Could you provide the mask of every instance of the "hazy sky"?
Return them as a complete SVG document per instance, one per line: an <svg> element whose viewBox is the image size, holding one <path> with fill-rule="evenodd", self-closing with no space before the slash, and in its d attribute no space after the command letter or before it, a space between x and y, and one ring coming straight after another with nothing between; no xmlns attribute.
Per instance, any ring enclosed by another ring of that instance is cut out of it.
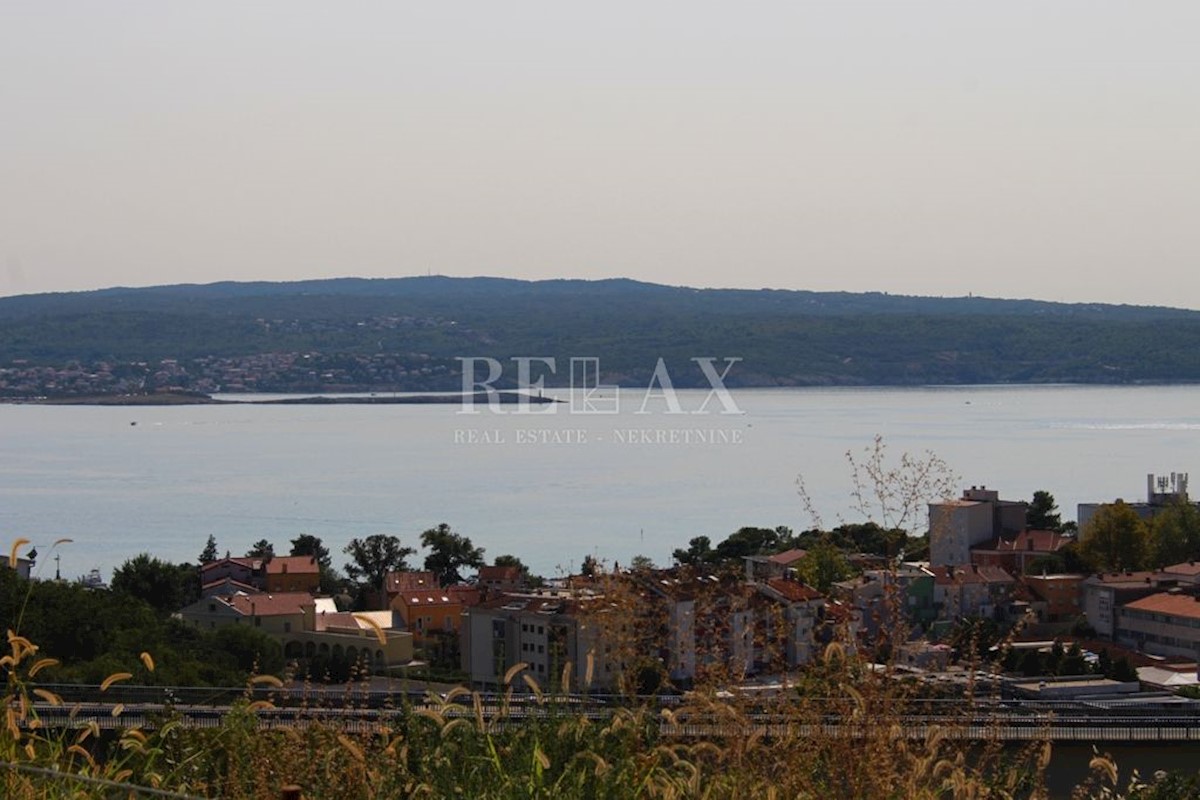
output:
<svg viewBox="0 0 1200 800"><path fill-rule="evenodd" d="M64 2L0 0L0 294L124 285L337 276L494 275L525 278L625 276L670 284L855 290L1168 304L1200 308L1200 2L1175 2L851 2L450 2Z"/></svg>

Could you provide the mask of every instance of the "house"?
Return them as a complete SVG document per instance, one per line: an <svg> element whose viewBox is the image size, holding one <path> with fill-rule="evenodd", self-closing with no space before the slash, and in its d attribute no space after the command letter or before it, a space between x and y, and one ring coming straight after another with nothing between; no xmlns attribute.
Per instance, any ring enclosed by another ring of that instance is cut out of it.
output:
<svg viewBox="0 0 1200 800"><path fill-rule="evenodd" d="M244 557L227 557L203 564L200 568L201 586L216 585L225 579L261 590L265 588L264 572L263 567L264 560L260 558Z"/></svg>
<svg viewBox="0 0 1200 800"><path fill-rule="evenodd" d="M411 632L418 643L437 634L455 635L459 633L463 613L465 609L462 594L435 588L422 590L415 589L397 594L389 606L396 614L406 629Z"/></svg>
<svg viewBox="0 0 1200 800"><path fill-rule="evenodd" d="M617 685L619 675L611 659L605 659L598 649L594 626L584 619L584 607L595 602L595 598L568 590L548 590L536 594L521 593L492 598L467 610L463 630L461 653L463 668L474 685L500 687L509 670L520 663L525 665L514 678L513 686L522 687L521 674L530 676L542 686L559 685L565 668L571 664L574 686L609 690Z"/></svg>
<svg viewBox="0 0 1200 800"><path fill-rule="evenodd" d="M1011 538L997 537L981 544L973 546L970 551L970 561L975 564L1001 567L1013 575L1023 575L1036 559L1054 554L1075 538L1055 531L1035 530L1023 530Z"/></svg>
<svg viewBox="0 0 1200 800"><path fill-rule="evenodd" d="M179 612L183 621L196 627L212 629L232 624L243 624L257 628L268 634L284 634L302 630L304 622L304 607L314 604L314 598L307 592L278 593L242 593L226 596L205 597L186 607Z"/></svg>
<svg viewBox="0 0 1200 800"><path fill-rule="evenodd" d="M1039 622L1057 623L1073 621L1082 615L1082 584L1086 576L1079 574L1045 574L1043 575L1024 575L1019 580L1031 596L1031 607L1036 614Z"/></svg>
<svg viewBox="0 0 1200 800"><path fill-rule="evenodd" d="M969 564L971 548L998 538L1012 537L1024 530L1027 508L1026 502L1001 500L997 491L974 486L964 491L961 498L929 504L930 563L937 566Z"/></svg>
<svg viewBox="0 0 1200 800"><path fill-rule="evenodd" d="M1116 632L1117 609L1121 606L1152 594L1179 585L1178 576L1158 572L1142 571L1127 571L1123 572L1100 573L1087 577L1081 584L1083 610L1088 622L1101 638L1113 640Z"/></svg>
<svg viewBox="0 0 1200 800"><path fill-rule="evenodd" d="M505 593L517 592L523 587L524 579L521 568L516 566L486 566L479 568L476 583L484 591L486 597L492 597Z"/></svg>
<svg viewBox="0 0 1200 800"><path fill-rule="evenodd" d="M385 577L382 593L376 595L368 601L374 609L390 609L394 600L403 592L431 590L440 590L440 586L435 574L431 571L401 571L388 573Z"/></svg>
<svg viewBox="0 0 1200 800"><path fill-rule="evenodd" d="M30 579L33 563L29 558L18 557L14 566L10 567L10 562L8 558L0 559L0 563L5 568L13 568L18 576L26 580Z"/></svg>
<svg viewBox="0 0 1200 800"><path fill-rule="evenodd" d="M795 570L800 562L807 554L807 550L795 548L783 552L771 555L757 555L744 557L747 581L765 580L778 577L785 577L789 570Z"/></svg>
<svg viewBox="0 0 1200 800"><path fill-rule="evenodd" d="M999 567L974 565L960 566L936 565L929 567L934 579L934 601L939 610L939 619L953 621L966 617L995 618L1006 614L1016 582L1006 571Z"/></svg>
<svg viewBox="0 0 1200 800"><path fill-rule="evenodd" d="M1200 596L1183 593L1177 590L1154 593L1125 604L1118 608L1115 629L1115 638L1118 643L1152 655L1177 656L1194 659L1200 654Z"/></svg>
<svg viewBox="0 0 1200 800"><path fill-rule="evenodd" d="M370 615L339 614L330 598L315 598L305 592L242 594L203 598L179 611L184 623L201 628L214 629L228 625L252 626L280 641L286 658L311 658L318 655L364 663L371 670L384 670L412 663L413 643L410 633L390 629L379 623L390 622L390 612L373 626L362 618Z"/></svg>
<svg viewBox="0 0 1200 800"><path fill-rule="evenodd" d="M816 640L816 632L825 620L825 599L817 590L798 581L781 577L773 577L755 585L761 596L758 606L762 627L762 644L758 651L755 666L757 672L774 672L793 669L812 661L819 652Z"/></svg>
<svg viewBox="0 0 1200 800"><path fill-rule="evenodd" d="M265 561L265 591L273 593L300 592L317 592L320 586L320 568L314 556L275 556Z"/></svg>

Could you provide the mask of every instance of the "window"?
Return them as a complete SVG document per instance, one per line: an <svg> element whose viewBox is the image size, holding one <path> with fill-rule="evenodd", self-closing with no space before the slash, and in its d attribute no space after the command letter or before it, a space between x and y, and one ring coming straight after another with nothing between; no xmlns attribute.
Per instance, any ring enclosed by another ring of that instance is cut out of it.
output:
<svg viewBox="0 0 1200 800"><path fill-rule="evenodd" d="M255 626L257 627L261 627L261 617L255 616L254 621Z"/></svg>
<svg viewBox="0 0 1200 800"><path fill-rule="evenodd" d="M286 633L290 633L291 631L291 622L284 622L284 632Z"/></svg>

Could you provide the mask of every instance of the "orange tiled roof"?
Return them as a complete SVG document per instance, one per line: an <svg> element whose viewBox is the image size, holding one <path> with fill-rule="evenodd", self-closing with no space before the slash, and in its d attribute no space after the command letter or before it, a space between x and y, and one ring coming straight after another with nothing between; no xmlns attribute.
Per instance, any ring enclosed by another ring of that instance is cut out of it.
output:
<svg viewBox="0 0 1200 800"><path fill-rule="evenodd" d="M1166 614L1178 617L1193 619L1200 619L1200 598L1183 594L1173 594L1164 592L1151 595L1136 601L1126 604L1123 608L1154 613Z"/></svg>
<svg viewBox="0 0 1200 800"><path fill-rule="evenodd" d="M786 566L807 556L807 550L794 548L769 557L770 561L778 565Z"/></svg>
<svg viewBox="0 0 1200 800"><path fill-rule="evenodd" d="M405 571L389 573L386 577L385 588L389 594L395 594L403 592L437 590L439 586L435 574L431 571Z"/></svg>
<svg viewBox="0 0 1200 800"><path fill-rule="evenodd" d="M319 574L319 567L314 556L285 556L283 557L273 557L267 564L267 574Z"/></svg>
<svg viewBox="0 0 1200 800"><path fill-rule="evenodd" d="M302 613L304 606L314 604L314 598L307 592L287 592L285 593L260 593L247 595L243 594L235 595L226 600L229 604L244 615L271 616L289 615Z"/></svg>
<svg viewBox="0 0 1200 800"><path fill-rule="evenodd" d="M805 584L783 578L773 578L767 581L767 585L791 602L802 602L821 598L822 596L817 590Z"/></svg>
<svg viewBox="0 0 1200 800"><path fill-rule="evenodd" d="M481 581L511 581L516 582L520 580L521 576L521 571L519 567L513 566L485 566L478 569L478 579Z"/></svg>
<svg viewBox="0 0 1200 800"><path fill-rule="evenodd" d="M1037 530L1024 530L1011 540L997 538L973 547L972 550L1005 553L1015 552L1052 553L1060 549L1073 539L1055 531Z"/></svg>

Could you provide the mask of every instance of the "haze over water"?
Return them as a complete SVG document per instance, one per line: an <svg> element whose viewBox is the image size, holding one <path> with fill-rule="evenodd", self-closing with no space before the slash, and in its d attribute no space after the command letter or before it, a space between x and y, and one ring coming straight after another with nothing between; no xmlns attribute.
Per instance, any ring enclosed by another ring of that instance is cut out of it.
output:
<svg viewBox="0 0 1200 800"><path fill-rule="evenodd" d="M486 549L487 558L510 552L544 575L577 568L586 553L623 564L639 552L668 565L671 551L699 534L718 541L742 525L812 527L794 484L801 473L826 525L853 520L845 452L869 447L876 433L884 436L890 455L931 450L945 460L964 485L987 484L1009 499L1027 499L1037 489L1050 489L1068 520L1079 502L1142 498L1147 473L1200 470L1200 386L1134 387L998 387L770 389L734 391L742 415L722 415L715 399L705 414L667 415L665 403L650 399L641 415L642 391L623 389L619 415L571 415L564 403L553 415L462 414L459 405L200 406L168 407L0 406L0 539L31 538L40 551L40 575L54 576L50 543L65 536L75 541L60 548L62 577L74 578L96 566L107 578L119 563L143 550L173 561L194 561L210 533L235 556L263 537L283 553L302 531L322 537L341 567L341 548L353 537L392 532L414 547L422 530L444 521ZM679 392L683 410L697 410L707 392Z"/></svg>

